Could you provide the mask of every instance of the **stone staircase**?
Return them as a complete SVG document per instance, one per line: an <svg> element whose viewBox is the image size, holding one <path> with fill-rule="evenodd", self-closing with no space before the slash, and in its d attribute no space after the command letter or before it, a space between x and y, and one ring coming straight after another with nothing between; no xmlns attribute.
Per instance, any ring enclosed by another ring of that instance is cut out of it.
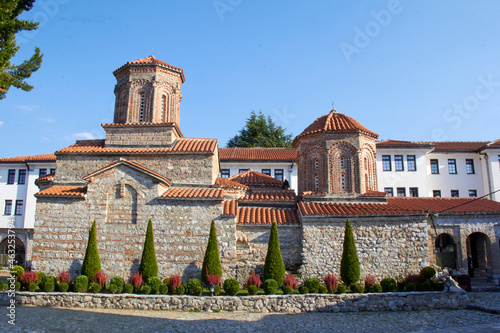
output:
<svg viewBox="0 0 500 333"><path fill-rule="evenodd" d="M494 291L496 292L500 292L500 286L496 286L493 282L490 277L476 275L474 278L471 278L471 291L474 292L490 292Z"/></svg>

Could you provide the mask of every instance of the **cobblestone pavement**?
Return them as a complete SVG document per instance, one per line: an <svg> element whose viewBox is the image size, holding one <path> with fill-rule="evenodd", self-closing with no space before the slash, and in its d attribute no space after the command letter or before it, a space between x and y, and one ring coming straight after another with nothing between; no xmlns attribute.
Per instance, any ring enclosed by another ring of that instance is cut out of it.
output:
<svg viewBox="0 0 500 333"><path fill-rule="evenodd" d="M477 310L442 310L411 312L377 312L341 313L266 314L221 312L216 313L127 310L79 309L31 307L16 307L16 326L12 326L7 323L7 308L3 305L0 309L1 332L93 332L100 331L108 333L115 332L231 332L239 331L248 332L283 332L294 331L317 332L438 332L500 332L500 315ZM470 293L471 298L475 304L500 306L500 293Z"/></svg>

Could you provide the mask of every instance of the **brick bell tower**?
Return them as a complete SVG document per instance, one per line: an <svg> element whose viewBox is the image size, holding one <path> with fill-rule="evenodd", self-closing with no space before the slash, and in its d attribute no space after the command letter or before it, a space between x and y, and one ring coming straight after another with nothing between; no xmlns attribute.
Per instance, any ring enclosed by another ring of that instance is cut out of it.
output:
<svg viewBox="0 0 500 333"><path fill-rule="evenodd" d="M128 62L113 72L117 80L117 83L114 90L116 98L115 103L114 122L109 124L101 124L106 132L106 147L155 147L172 145L176 139L183 136L179 128L180 108L180 103L182 99L181 86L185 81L184 71L152 56Z"/></svg>

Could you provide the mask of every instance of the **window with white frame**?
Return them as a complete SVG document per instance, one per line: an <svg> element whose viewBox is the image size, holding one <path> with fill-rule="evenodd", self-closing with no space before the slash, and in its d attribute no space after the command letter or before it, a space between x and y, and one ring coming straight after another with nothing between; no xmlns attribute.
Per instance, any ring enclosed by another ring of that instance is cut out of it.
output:
<svg viewBox="0 0 500 333"><path fill-rule="evenodd" d="M477 190L469 190L469 197L477 197Z"/></svg>
<svg viewBox="0 0 500 333"><path fill-rule="evenodd" d="M18 180L18 184L25 184L26 182L26 169L22 169L20 170L19 171Z"/></svg>
<svg viewBox="0 0 500 333"><path fill-rule="evenodd" d="M407 155L407 161L408 171L415 171L417 170L416 165L416 156L414 155Z"/></svg>
<svg viewBox="0 0 500 333"><path fill-rule="evenodd" d="M15 178L16 170L14 169L9 169L8 172L7 184L14 184L15 182Z"/></svg>
<svg viewBox="0 0 500 333"><path fill-rule="evenodd" d="M406 195L406 189L404 188L397 188L397 196L400 197L405 197Z"/></svg>
<svg viewBox="0 0 500 333"><path fill-rule="evenodd" d="M284 180L283 175L283 169L275 169L274 172L274 177L278 180L282 181Z"/></svg>
<svg viewBox="0 0 500 333"><path fill-rule="evenodd" d="M404 171L403 155L396 155L394 156L395 166L395 171Z"/></svg>
<svg viewBox="0 0 500 333"><path fill-rule="evenodd" d="M430 160L431 174L439 174L439 163L437 159L432 159Z"/></svg>
<svg viewBox="0 0 500 333"><path fill-rule="evenodd" d="M262 169L262 173L268 176L271 176L271 169Z"/></svg>
<svg viewBox="0 0 500 333"><path fill-rule="evenodd" d="M39 177L44 177L47 173L47 169L43 168L42 168L40 169L39 170Z"/></svg>
<svg viewBox="0 0 500 333"><path fill-rule="evenodd" d="M457 174L456 161L456 159L448 159L448 162L449 174Z"/></svg>
<svg viewBox="0 0 500 333"><path fill-rule="evenodd" d="M393 188L391 187L387 187L383 189L385 190L384 191L388 197L393 197L394 193L393 195Z"/></svg>
<svg viewBox="0 0 500 333"><path fill-rule="evenodd" d="M418 190L418 188L416 187L410 187L409 190L410 197L419 197Z"/></svg>
<svg viewBox="0 0 500 333"><path fill-rule="evenodd" d="M15 211L15 215L22 215L23 213L23 200L16 200Z"/></svg>
<svg viewBox="0 0 500 333"><path fill-rule="evenodd" d="M224 178L229 178L230 176L230 169L221 169L221 177Z"/></svg>
<svg viewBox="0 0 500 333"><path fill-rule="evenodd" d="M11 215L12 211L12 200L5 200L4 215Z"/></svg>
<svg viewBox="0 0 500 333"><path fill-rule="evenodd" d="M391 156L389 155L383 155L382 158L383 171L391 171Z"/></svg>

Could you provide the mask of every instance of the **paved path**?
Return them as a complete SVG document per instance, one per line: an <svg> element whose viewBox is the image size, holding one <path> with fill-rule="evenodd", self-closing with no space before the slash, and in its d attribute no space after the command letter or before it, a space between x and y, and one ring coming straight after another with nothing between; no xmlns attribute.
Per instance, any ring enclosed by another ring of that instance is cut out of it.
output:
<svg viewBox="0 0 500 333"><path fill-rule="evenodd" d="M3 305L0 309L0 331L5 332L103 332L107 333L116 332L268 332L276 333L293 331L316 332L385 332L460 332L500 332L500 315L477 310L443 310L412 312L373 312L351 313L306 313L289 315L283 314L258 314L222 312L218 313L180 312L129 310L102 310L31 307L16 307L16 326L7 325L7 308ZM471 293L471 298L477 304L492 305L500 306L500 293Z"/></svg>

